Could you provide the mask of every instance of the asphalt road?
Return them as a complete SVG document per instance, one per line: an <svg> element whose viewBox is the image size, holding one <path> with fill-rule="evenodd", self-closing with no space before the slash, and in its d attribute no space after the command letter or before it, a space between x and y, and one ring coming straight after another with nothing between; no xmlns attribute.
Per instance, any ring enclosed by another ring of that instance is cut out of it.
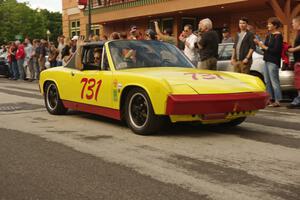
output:
<svg viewBox="0 0 300 200"><path fill-rule="evenodd" d="M33 199L145 199L231 199L289 199L294 200L300 198L300 110L289 110L284 107L267 109L260 112L255 117L249 117L247 121L238 127L233 128L215 127L207 127L192 125L176 125L155 135L146 137L135 135L125 126L120 122L97 116L73 111L64 116L57 116L49 115L44 107L44 102L39 93L37 83L30 83L8 80L0 77L0 200Z"/></svg>

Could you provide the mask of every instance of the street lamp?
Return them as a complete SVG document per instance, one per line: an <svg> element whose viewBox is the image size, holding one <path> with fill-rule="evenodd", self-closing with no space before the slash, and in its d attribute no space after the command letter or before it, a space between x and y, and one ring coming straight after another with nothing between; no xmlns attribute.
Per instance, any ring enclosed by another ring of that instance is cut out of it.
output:
<svg viewBox="0 0 300 200"><path fill-rule="evenodd" d="M91 2L93 1L89 0L78 0L78 7L80 10L84 10L88 5L88 35L92 34L91 33L91 23L92 25L91 20Z"/></svg>
<svg viewBox="0 0 300 200"><path fill-rule="evenodd" d="M46 33L47 35L47 40L49 43L49 38L51 33L48 29Z"/></svg>

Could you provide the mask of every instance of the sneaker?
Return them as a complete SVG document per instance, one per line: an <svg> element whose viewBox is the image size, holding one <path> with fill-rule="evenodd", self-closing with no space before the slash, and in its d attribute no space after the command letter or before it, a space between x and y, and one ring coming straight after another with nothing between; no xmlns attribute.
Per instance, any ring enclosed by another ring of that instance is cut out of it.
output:
<svg viewBox="0 0 300 200"><path fill-rule="evenodd" d="M289 109L298 109L296 108L300 109L300 104L291 104L293 103L289 104L288 106L285 106Z"/></svg>

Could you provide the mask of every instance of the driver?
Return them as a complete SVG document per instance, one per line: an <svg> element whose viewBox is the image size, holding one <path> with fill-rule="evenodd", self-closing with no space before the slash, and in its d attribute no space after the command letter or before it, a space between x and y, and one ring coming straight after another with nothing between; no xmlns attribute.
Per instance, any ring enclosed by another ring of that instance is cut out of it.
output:
<svg viewBox="0 0 300 200"><path fill-rule="evenodd" d="M94 51L94 61L95 65L100 66L101 62L101 54L102 52L100 48L95 48Z"/></svg>

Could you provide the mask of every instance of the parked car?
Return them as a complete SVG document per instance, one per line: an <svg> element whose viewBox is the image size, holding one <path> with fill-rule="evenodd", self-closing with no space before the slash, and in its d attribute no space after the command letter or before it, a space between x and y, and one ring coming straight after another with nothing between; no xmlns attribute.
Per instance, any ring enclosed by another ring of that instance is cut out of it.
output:
<svg viewBox="0 0 300 200"><path fill-rule="evenodd" d="M220 71L234 71L234 69L231 63L231 59L233 46L235 44L231 43L224 43L220 44L219 45L219 56L218 60L217 69ZM263 52L258 49L253 54L253 63L250 69L250 74L258 77L264 80L263 69L264 67ZM286 69L281 67L279 73L281 87L282 91L294 90L294 74L293 69Z"/></svg>
<svg viewBox="0 0 300 200"><path fill-rule="evenodd" d="M0 58L0 75L2 76L6 76L6 78L9 74L8 63L7 56L7 52L3 52L5 53L1 53Z"/></svg>
<svg viewBox="0 0 300 200"><path fill-rule="evenodd" d="M66 113L68 109L84 111L126 121L128 126L137 134L149 134L158 131L165 120L169 119L173 122L201 121L203 123L220 124L225 123L232 126L242 123L247 116L254 114L258 109L264 109L269 98L265 91L265 86L259 78L248 75L229 72L221 72L196 69L180 50L170 44L157 41L116 40L116 41L88 43L84 45L82 51L78 50L65 66L52 68L41 71L39 85L45 100L45 106L50 114L58 115Z"/></svg>

